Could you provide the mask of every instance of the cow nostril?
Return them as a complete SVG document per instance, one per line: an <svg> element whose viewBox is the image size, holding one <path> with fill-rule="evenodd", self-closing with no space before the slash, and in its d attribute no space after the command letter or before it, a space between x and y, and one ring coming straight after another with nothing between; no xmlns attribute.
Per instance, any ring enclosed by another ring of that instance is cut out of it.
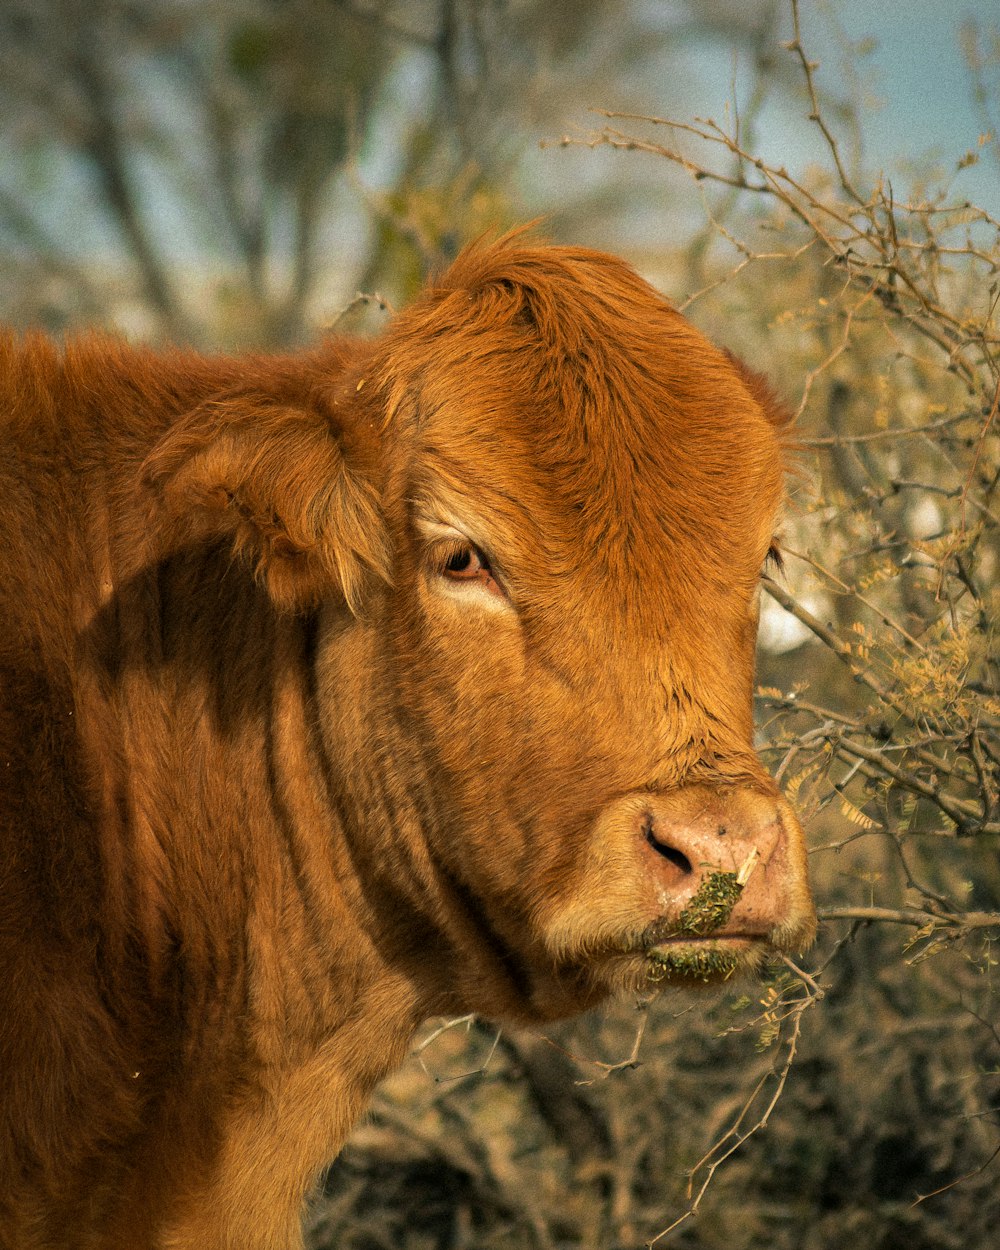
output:
<svg viewBox="0 0 1000 1250"><path fill-rule="evenodd" d="M646 841L655 852L667 860L680 870L683 874L688 875L694 871L691 862L683 852L658 840L654 834L652 824L648 821L644 827Z"/></svg>

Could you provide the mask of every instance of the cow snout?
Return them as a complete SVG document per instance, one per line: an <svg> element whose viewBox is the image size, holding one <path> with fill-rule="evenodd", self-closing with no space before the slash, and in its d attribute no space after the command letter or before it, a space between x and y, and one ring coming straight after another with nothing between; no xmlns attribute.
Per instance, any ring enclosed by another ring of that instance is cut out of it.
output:
<svg viewBox="0 0 1000 1250"><path fill-rule="evenodd" d="M638 812L638 832L659 915L653 926L654 937L693 937L732 936L762 938L784 948L804 945L811 937L815 921L808 889L802 830L790 807L779 797L746 787L719 789L692 785L664 795L649 796Z"/></svg>
<svg viewBox="0 0 1000 1250"><path fill-rule="evenodd" d="M545 940L558 963L591 959L602 948L610 954L604 970L608 985L631 990L663 982L687 985L724 980L758 970L772 952L799 952L811 942L816 926L802 830L790 806L764 781L759 785L691 785L668 791L632 790L602 808L593 826L590 850L577 890L545 918Z"/></svg>

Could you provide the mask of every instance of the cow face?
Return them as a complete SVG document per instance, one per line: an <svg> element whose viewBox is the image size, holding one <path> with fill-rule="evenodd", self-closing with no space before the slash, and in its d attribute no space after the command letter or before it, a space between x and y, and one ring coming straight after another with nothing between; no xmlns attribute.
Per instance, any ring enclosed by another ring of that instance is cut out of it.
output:
<svg viewBox="0 0 1000 1250"><path fill-rule="evenodd" d="M771 951L804 946L815 928L800 827L753 750L751 708L759 576L771 547L783 486L781 418L761 380L711 345L622 263L596 253L504 243L470 251L371 348L343 342L257 370L173 424L144 465L166 546L228 538L242 551L285 620L320 610L315 682L320 763L303 770L321 779L329 803L318 830L339 886L385 959L420 983L426 1008L536 1019L570 1013L616 988L719 980L760 965Z"/></svg>
<svg viewBox="0 0 1000 1250"><path fill-rule="evenodd" d="M780 421L758 380L708 343L622 264L594 253L475 252L395 325L370 372L400 450L387 495L397 567L382 608L399 719L419 748L435 818L422 822L447 900L439 908L479 935L493 959L473 964L460 1002L495 1013L556 1015L615 987L719 980L810 941L814 927L801 830L753 751L751 709L759 575L772 545L783 475Z"/></svg>

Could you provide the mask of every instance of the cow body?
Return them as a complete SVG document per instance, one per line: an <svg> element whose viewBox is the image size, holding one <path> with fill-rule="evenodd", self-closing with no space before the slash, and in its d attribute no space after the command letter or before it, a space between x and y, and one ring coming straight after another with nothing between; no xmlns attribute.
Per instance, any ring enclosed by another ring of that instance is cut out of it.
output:
<svg viewBox="0 0 1000 1250"><path fill-rule="evenodd" d="M0 1243L3 1250L287 1250L298 1245L302 1195L336 1152L376 1082L402 1059L414 1028L430 1014L475 1011L501 1020L544 1021L584 1009L615 990L725 978L808 941L814 924L799 827L752 751L751 701L756 588L782 490L780 420L759 380L708 343L617 260L581 250L532 248L510 240L471 250L374 344L335 340L289 357L208 358L83 339L58 350L42 338L0 341ZM703 933L683 917L708 872L746 877L732 915Z"/></svg>

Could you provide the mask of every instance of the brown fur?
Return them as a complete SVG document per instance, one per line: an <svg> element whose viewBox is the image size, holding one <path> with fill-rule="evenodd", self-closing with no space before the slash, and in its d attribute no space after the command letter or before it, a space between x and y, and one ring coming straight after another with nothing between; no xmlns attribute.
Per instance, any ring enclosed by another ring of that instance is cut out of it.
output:
<svg viewBox="0 0 1000 1250"><path fill-rule="evenodd" d="M724 931L698 941L742 969L809 938L813 923L800 830L751 749L755 590L782 491L782 416L758 378L709 344L622 263L602 254L504 241L471 249L373 345L335 339L289 357L208 358L83 338L59 350L43 338L0 339L0 985L0 1245L6 1250L286 1250L299 1245L299 1206L318 1171L336 1152L375 1083L403 1057L414 1027L430 1013L470 1011L531 1022L582 1010L618 987L648 985L705 867L733 872L751 849L762 859ZM476 543L491 571L480 574L458 532Z"/></svg>

